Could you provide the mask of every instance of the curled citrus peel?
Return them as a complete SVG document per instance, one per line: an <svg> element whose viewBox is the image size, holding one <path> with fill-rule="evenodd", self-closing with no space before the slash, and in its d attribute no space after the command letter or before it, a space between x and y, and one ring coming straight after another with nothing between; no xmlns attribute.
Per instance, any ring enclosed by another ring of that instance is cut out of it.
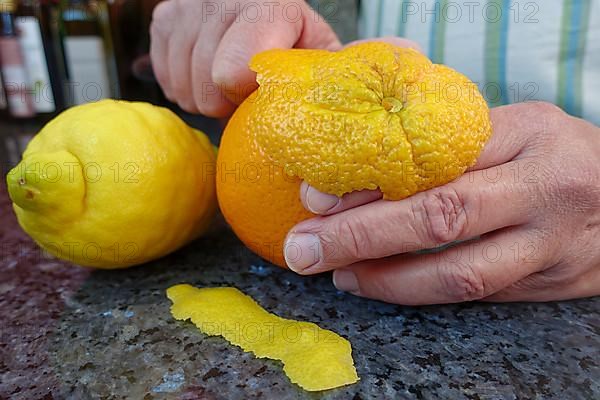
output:
<svg viewBox="0 0 600 400"><path fill-rule="evenodd" d="M174 318L180 320L190 319L203 333L213 336L220 335L231 343L240 347L245 351L254 353L258 358L269 358L282 361L284 365L284 371L291 381L308 391L318 391L330 389L354 383L359 380L353 362L350 342L331 331L320 328L316 324L285 319L266 311L250 297L233 287L204 288L200 289L186 284L180 284L167 289L167 296L173 303L171 311Z"/></svg>

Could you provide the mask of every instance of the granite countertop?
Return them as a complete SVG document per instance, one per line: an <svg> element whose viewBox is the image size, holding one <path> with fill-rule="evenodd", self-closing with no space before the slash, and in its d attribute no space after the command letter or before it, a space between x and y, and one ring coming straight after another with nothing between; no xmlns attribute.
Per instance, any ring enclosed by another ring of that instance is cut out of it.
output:
<svg viewBox="0 0 600 400"><path fill-rule="evenodd" d="M225 226L170 256L145 266L118 271L93 271L54 260L42 254L19 228L12 214L4 186L0 186L0 256L0 399L249 399L367 399L371 398L488 399L591 399L600 397L600 298L547 304L470 304L423 307L401 307L357 298L335 291L328 275L304 278L265 263L245 249ZM202 286L234 285L255 298L263 306L282 317L313 321L350 339L360 382L354 385L320 393L306 393L288 381L278 362L255 358L217 337L206 337L190 323L172 319L164 289L181 282Z"/></svg>

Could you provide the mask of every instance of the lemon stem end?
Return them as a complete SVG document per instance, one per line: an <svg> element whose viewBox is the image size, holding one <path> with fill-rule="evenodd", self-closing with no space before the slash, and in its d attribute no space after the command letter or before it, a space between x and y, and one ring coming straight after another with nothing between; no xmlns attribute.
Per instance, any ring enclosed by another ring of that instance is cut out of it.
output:
<svg viewBox="0 0 600 400"><path fill-rule="evenodd" d="M387 97L382 100L382 105L385 110L389 112L394 113L398 112L403 109L403 105L401 101L393 97Z"/></svg>

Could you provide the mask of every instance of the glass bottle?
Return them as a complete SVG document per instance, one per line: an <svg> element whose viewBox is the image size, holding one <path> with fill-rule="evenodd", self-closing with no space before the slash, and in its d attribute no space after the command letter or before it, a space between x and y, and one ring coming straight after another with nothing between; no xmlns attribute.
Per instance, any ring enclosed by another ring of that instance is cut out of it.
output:
<svg viewBox="0 0 600 400"><path fill-rule="evenodd" d="M47 14L43 12L41 0L20 0L15 24L18 32L29 80L29 85L32 90L34 108L37 114L37 119L46 120L53 116L56 111L63 108L62 93L62 74L59 70L57 58L63 56L57 53L52 43L52 35Z"/></svg>
<svg viewBox="0 0 600 400"><path fill-rule="evenodd" d="M70 104L80 104L105 98L119 98L119 88L116 65L109 26L107 6L103 0L61 0L61 30L64 47L66 68L69 78L69 85L65 92L67 98Z"/></svg>
<svg viewBox="0 0 600 400"><path fill-rule="evenodd" d="M3 117L7 115L8 111L8 105L5 93L5 90L2 75L0 71L0 117Z"/></svg>
<svg viewBox="0 0 600 400"><path fill-rule="evenodd" d="M29 118L35 115L31 94L28 84L29 82L23 56L14 22L16 9L16 3L12 0L0 0L0 63L9 113L12 117L19 118Z"/></svg>

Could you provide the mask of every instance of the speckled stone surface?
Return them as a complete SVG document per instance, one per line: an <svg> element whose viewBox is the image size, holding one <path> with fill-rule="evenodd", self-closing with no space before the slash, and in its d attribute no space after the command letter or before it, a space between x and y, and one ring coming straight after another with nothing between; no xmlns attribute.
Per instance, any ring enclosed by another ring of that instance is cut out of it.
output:
<svg viewBox="0 0 600 400"><path fill-rule="evenodd" d="M410 308L359 299L334 290L327 275L305 279L267 264L248 252L225 227L168 257L151 264L122 271L91 271L44 257L18 228L11 212L4 187L0 186L0 204L2 256L0 260L0 399L12 399L328 399L591 399L600 397L600 298L550 304L471 304ZM311 321L346 336L352 343L354 360L362 381L354 385L320 393L306 393L288 381L278 362L257 359L217 337L206 337L190 323L172 320L165 288L184 281L199 286L234 285L255 298L263 307L284 317Z"/></svg>

